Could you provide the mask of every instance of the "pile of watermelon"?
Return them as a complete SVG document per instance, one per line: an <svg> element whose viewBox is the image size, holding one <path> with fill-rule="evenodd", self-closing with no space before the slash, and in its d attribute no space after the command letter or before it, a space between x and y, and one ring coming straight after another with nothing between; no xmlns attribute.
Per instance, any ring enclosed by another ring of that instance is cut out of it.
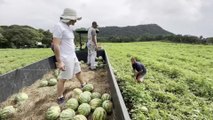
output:
<svg viewBox="0 0 213 120"><path fill-rule="evenodd" d="M48 80L41 80L40 83L39 87L53 86L57 84L57 79L56 78L52 78Z"/></svg>
<svg viewBox="0 0 213 120"><path fill-rule="evenodd" d="M13 115L17 112L17 108L13 107L15 106L10 105L11 106L6 106L2 109L0 109L0 120L3 120L8 119L13 116L15 116ZM17 107L24 103L28 99L28 95L26 93L20 92L21 93L17 93L14 98L14 102L17 103L14 105Z"/></svg>
<svg viewBox="0 0 213 120"><path fill-rule="evenodd" d="M96 57L97 66L95 67L100 68L104 68L105 64L103 63L105 62L102 57L103 56L98 56L100 57Z"/></svg>
<svg viewBox="0 0 213 120"><path fill-rule="evenodd" d="M92 84L86 84L82 89L78 88L75 88L73 91L72 98L66 101L65 106L62 110L60 107L61 106L52 106L47 110L46 115L46 119L49 120L57 120L58 118L61 120L88 120L86 119L90 117L88 116L92 116L92 120L106 120L108 115L112 113L113 105L110 94L106 93L102 94L98 92L93 92L94 88Z"/></svg>

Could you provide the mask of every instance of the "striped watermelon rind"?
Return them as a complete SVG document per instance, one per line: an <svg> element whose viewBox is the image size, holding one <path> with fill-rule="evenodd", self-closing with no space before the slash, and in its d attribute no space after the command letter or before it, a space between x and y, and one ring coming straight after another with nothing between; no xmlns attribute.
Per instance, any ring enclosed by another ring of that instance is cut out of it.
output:
<svg viewBox="0 0 213 120"><path fill-rule="evenodd" d="M101 107L97 107L93 113L92 115L92 119L95 120L106 120L107 113L106 113L105 109Z"/></svg>

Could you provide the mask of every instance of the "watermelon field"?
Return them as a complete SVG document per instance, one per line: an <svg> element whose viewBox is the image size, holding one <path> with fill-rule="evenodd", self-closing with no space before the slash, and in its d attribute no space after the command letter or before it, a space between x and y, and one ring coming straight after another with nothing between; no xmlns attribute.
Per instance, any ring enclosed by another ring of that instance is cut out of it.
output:
<svg viewBox="0 0 213 120"><path fill-rule="evenodd" d="M161 42L141 42L139 43L105 43L104 47L107 52L118 81L127 106L129 109L130 114L133 120L141 120L146 119L157 120L209 120L213 119L213 50L213 46L201 45L181 44ZM132 72L130 58L132 56L134 56L145 65L148 70L145 80L143 84L138 84L132 76L133 74Z"/></svg>
<svg viewBox="0 0 213 120"><path fill-rule="evenodd" d="M106 51L118 82L127 107L132 120L142 120L146 119L155 120L213 120L213 50L213 46L209 45L175 44L177 43L159 42L135 42L133 43L102 43L101 45ZM25 66L53 55L52 51L49 49L0 49L0 74L3 74L12 70ZM144 83L137 83L133 76L130 59L134 55L138 60L144 64L148 71L146 75Z"/></svg>
<svg viewBox="0 0 213 120"><path fill-rule="evenodd" d="M49 49L45 49L42 48L38 49L0 49L0 75L8 72L12 70L14 70L18 68L26 66L30 64L38 61L53 55L52 51Z"/></svg>

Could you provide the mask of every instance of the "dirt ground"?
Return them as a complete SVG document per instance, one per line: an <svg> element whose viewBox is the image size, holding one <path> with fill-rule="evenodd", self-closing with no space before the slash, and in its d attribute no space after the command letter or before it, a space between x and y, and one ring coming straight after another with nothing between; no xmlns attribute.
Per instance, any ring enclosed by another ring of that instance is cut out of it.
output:
<svg viewBox="0 0 213 120"><path fill-rule="evenodd" d="M33 84L30 86L24 88L19 92L23 92L27 94L28 94L28 100L24 103L20 105L16 104L15 104L14 100L15 94L10 97L6 101L2 102L0 106L1 108L5 106L12 105L17 108L17 113L11 118L8 119L11 120L44 120L45 118L45 114L48 108L53 105L57 105L56 98L57 98L56 93L56 86L39 87L40 81L45 79L49 79L54 77L54 73L53 71L49 73L43 76L44 77L40 80L38 80ZM94 91L99 92L102 94L105 93L110 93L110 90L108 81L107 76L107 72L104 68L93 71L89 70L86 64L81 64L83 78L90 83L94 84ZM76 88L80 88L80 82L75 78L71 80L70 80L65 83L65 97L67 101L72 95L72 90ZM109 117L108 115L108 120L112 120L112 115L110 115ZM88 120L92 119L91 118L91 114L88 118Z"/></svg>

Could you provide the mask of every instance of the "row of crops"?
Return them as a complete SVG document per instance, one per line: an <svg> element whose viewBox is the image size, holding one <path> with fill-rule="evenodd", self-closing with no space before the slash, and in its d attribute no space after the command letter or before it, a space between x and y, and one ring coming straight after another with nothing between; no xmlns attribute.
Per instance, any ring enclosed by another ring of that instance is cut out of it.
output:
<svg viewBox="0 0 213 120"><path fill-rule="evenodd" d="M207 45L201 45L181 44L161 42L142 42L140 43L106 43L102 44L108 55L118 82L131 117L133 120L150 119L185 119L190 120L199 119L208 120L213 118L213 52L213 46ZM0 72L1 74L26 65L52 55L51 49L37 49L15 50L1 49L0 57L4 59L0 59ZM144 83L139 84L134 80L131 66L130 57L135 56L145 65L148 70Z"/></svg>
<svg viewBox="0 0 213 120"><path fill-rule="evenodd" d="M38 61L48 57L49 56L53 55L52 51L49 49L0 49L0 67L0 75L8 72L15 69L23 67Z"/></svg>
<svg viewBox="0 0 213 120"><path fill-rule="evenodd" d="M130 114L133 120L152 119L175 119L173 120L181 119L185 119L190 120L199 119L208 120L213 118L213 56L213 46L198 45L184 44L180 44L160 42L143 42L139 43L105 43L104 47L108 54L111 63L114 69L117 79ZM130 57L135 56L143 63L144 63L148 71L143 84L139 84L134 80L131 66Z"/></svg>

